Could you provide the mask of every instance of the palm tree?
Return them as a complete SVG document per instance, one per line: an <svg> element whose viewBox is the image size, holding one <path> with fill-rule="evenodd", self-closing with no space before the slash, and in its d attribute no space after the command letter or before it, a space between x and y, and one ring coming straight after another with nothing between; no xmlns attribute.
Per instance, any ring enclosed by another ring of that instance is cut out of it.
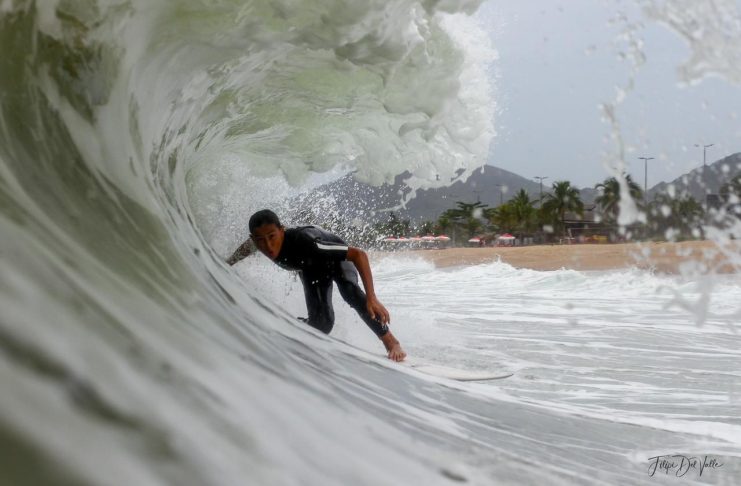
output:
<svg viewBox="0 0 741 486"><path fill-rule="evenodd" d="M512 215L514 219L514 226L511 231L521 238L524 234L529 234L535 232L537 228L537 211L527 192L523 189L520 190L508 203L511 207Z"/></svg>
<svg viewBox="0 0 741 486"><path fill-rule="evenodd" d="M729 181L725 183L720 187L719 192L720 197L724 205L724 209L720 214L714 213L714 225L724 229L731 238L736 239L741 238L741 227L738 220L741 219L741 172Z"/></svg>
<svg viewBox="0 0 741 486"><path fill-rule="evenodd" d="M504 204L486 211L486 216L499 232L509 232L521 237L527 234L531 234L536 232L538 227L537 211L527 192L522 188L514 197Z"/></svg>
<svg viewBox="0 0 741 486"><path fill-rule="evenodd" d="M615 177L611 177L594 187L601 193L595 198L595 202L600 208L601 215L605 221L611 222L615 222L617 219L621 197L621 190L619 181ZM625 180L627 184L631 198L637 201L642 200L642 191L639 185L633 181L630 175L625 175Z"/></svg>
<svg viewBox="0 0 741 486"><path fill-rule="evenodd" d="M452 216L462 219L466 219L472 217L476 217L477 210L481 210L481 215L483 215L483 211L489 206L480 202L470 203L466 203L459 201L455 204L459 207L449 210Z"/></svg>
<svg viewBox="0 0 741 486"><path fill-rule="evenodd" d="M561 230L565 232L565 213L572 212L582 216L584 207L580 197L579 190L571 185L570 181L555 181L552 186L552 192L544 195L544 201L542 205L542 214L546 222L552 222L559 226Z"/></svg>
<svg viewBox="0 0 741 486"><path fill-rule="evenodd" d="M467 232L469 238L475 236L483 226L481 220L474 217L469 217L465 223L465 228Z"/></svg>
<svg viewBox="0 0 741 486"><path fill-rule="evenodd" d="M483 210L483 217L491 226L496 226L496 220L498 212L499 207L490 207Z"/></svg>
<svg viewBox="0 0 741 486"><path fill-rule="evenodd" d="M409 220L400 220L398 216L394 212L390 212L388 221L384 223L379 223L375 225L378 232L385 235L400 236L407 236L411 231L411 225Z"/></svg>
<svg viewBox="0 0 741 486"><path fill-rule="evenodd" d="M446 212L455 225L464 227L469 238L473 236L482 225L480 220L483 216L484 212L488 206L480 202L472 203L466 203L458 201L456 202L457 208L451 209Z"/></svg>
<svg viewBox="0 0 741 486"><path fill-rule="evenodd" d="M692 238L701 231L702 222L704 211L700 203L690 196L673 198L666 194L658 194L650 206L649 211L650 218L649 226L657 235L672 240Z"/></svg>
<svg viewBox="0 0 741 486"><path fill-rule="evenodd" d="M436 224L431 221L423 221L417 228L417 233L421 235L427 235L432 234L434 233L435 225Z"/></svg>
<svg viewBox="0 0 741 486"><path fill-rule="evenodd" d="M508 202L495 208L491 208L487 211L486 215L492 226L494 226L497 231L504 232L512 232L516 222L516 217L514 213L512 205Z"/></svg>
<svg viewBox="0 0 741 486"><path fill-rule="evenodd" d="M733 195L736 197L735 203L738 204L741 200L741 174L738 174L730 181L722 185L719 191L720 196L726 204L731 203L732 205L735 201L731 201Z"/></svg>
<svg viewBox="0 0 741 486"><path fill-rule="evenodd" d="M436 226L436 231L440 233L440 234L444 234L448 232L448 231L452 226L452 220L448 212L444 213L438 218Z"/></svg>

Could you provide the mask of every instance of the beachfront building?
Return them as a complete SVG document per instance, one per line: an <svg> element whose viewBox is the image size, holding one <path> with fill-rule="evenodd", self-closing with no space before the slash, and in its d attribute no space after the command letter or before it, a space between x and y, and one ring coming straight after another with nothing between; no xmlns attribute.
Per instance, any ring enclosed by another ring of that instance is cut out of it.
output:
<svg viewBox="0 0 741 486"><path fill-rule="evenodd" d="M585 206L582 216L569 212L565 214L564 221L565 235L559 237L559 243L602 243L613 242L617 240L618 228L616 224L603 221L597 221L596 214L596 205Z"/></svg>

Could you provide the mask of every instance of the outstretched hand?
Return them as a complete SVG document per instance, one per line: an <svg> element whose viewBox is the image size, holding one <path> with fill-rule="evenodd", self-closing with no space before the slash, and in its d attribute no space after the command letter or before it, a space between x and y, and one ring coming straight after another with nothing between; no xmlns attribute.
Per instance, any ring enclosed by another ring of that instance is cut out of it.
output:
<svg viewBox="0 0 741 486"><path fill-rule="evenodd" d="M368 296L367 301L367 309L369 313L372 318L378 320L383 324L390 324L390 316L387 310L376 297L372 296Z"/></svg>

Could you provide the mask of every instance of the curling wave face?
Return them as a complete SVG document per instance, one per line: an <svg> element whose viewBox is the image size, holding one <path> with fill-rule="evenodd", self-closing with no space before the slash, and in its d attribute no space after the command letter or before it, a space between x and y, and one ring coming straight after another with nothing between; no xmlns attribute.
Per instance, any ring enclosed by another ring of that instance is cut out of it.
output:
<svg viewBox="0 0 741 486"><path fill-rule="evenodd" d="M445 30L440 12L475 9L471 2L148 2L64 1L3 2L0 8L0 41L6 53L0 73L2 112L0 118L0 229L3 235L0 347L0 444L23 453L4 474L13 485L52 482L143 484L233 484L247 478L259 484L291 484L299 476L311 483L381 482L392 477L439 480L439 447L411 445L418 435L393 426L394 421L422 429L426 414L419 408L412 418L392 405L402 391L385 391L384 367L336 350L337 344L295 326L280 308L255 297L217 262L195 224L199 182L220 171L219 160L237 153L246 175L240 183L255 205L265 201L249 189L261 186L256 177L278 175L292 183L341 163L374 183L396 174L400 166L413 167L418 180L480 165L492 128L486 92L461 86L459 78L466 67L465 55Z"/></svg>
<svg viewBox="0 0 741 486"><path fill-rule="evenodd" d="M391 484L505 483L592 482L590 471L612 464L600 477L612 482L632 482L636 461L617 446L605 461L601 446L609 435L631 439L635 426L547 410L499 389L437 383L295 324L291 313L256 289L252 279L239 280L221 264L212 249L214 240L238 232L239 214L280 198L282 188L299 185L313 172L354 169L362 180L377 183L410 169L413 185L435 184L480 165L492 135L490 94L480 61L492 56L467 18L477 1L229 1L6 0L0 3L0 243L0 449L19 452L0 458L4 477L10 484ZM646 429L640 429L646 449L667 443L692 444L693 437ZM559 443L562 428L583 431L574 447L594 451L574 460ZM236 193L245 201L233 206Z"/></svg>

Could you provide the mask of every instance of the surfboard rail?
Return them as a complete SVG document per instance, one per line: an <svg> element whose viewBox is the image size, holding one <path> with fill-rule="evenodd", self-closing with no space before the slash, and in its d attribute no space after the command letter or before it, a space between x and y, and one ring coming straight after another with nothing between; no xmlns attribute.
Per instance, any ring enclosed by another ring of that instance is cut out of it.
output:
<svg viewBox="0 0 741 486"><path fill-rule="evenodd" d="M485 381L502 379L510 377L515 373L504 371L500 372L485 370L467 370L435 364L412 358L408 358L399 364L429 375L441 378L445 378L457 381Z"/></svg>

